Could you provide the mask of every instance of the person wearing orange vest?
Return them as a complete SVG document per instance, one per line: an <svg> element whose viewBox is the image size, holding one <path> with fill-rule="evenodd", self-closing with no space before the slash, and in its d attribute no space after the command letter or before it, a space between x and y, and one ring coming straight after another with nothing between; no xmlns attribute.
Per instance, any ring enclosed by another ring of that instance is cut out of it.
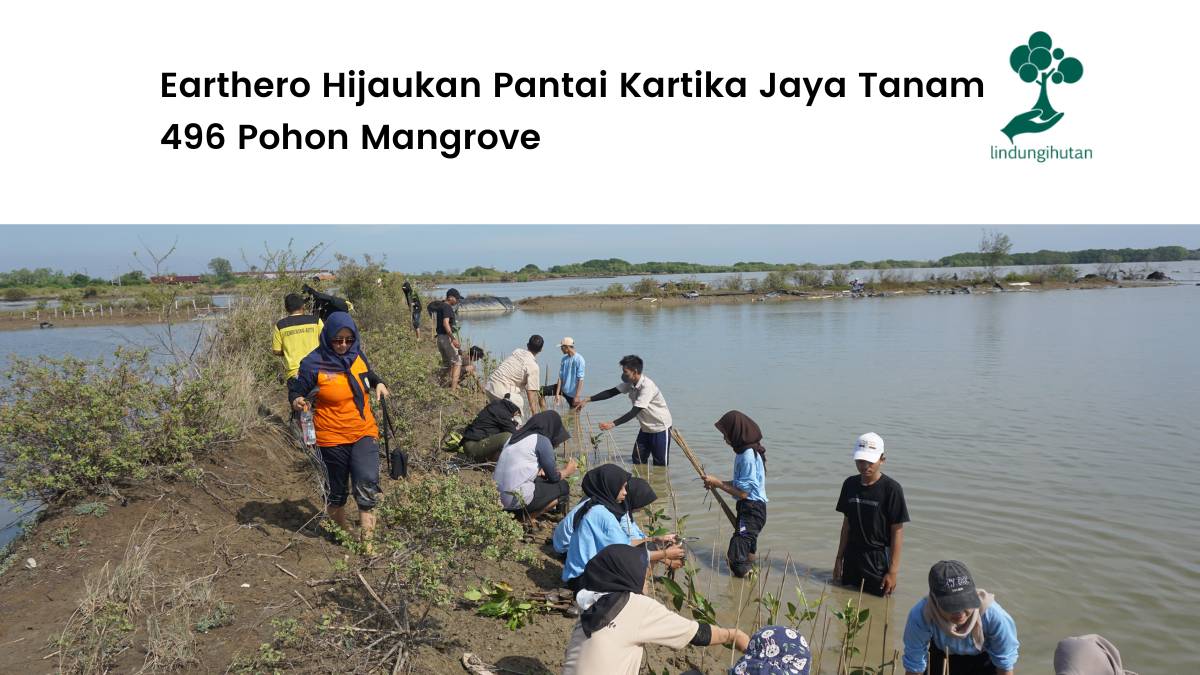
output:
<svg viewBox="0 0 1200 675"><path fill-rule="evenodd" d="M304 411L310 407L306 395L316 387L314 418L318 451L326 468L329 494L328 515L344 530L348 530L345 507L350 491L346 488L349 480L359 512L362 538L369 550L376 519L371 510L380 498L378 429L367 393L374 387L377 399L389 394L385 384L375 375L360 348L359 332L352 318L346 312L334 312L327 316L321 333L319 346L301 361L297 377L289 382L289 397L295 410Z"/></svg>

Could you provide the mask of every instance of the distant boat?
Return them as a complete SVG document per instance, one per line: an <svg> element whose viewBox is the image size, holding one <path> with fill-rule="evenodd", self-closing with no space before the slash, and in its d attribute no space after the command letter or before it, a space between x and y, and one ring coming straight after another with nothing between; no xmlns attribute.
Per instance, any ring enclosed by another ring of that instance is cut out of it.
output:
<svg viewBox="0 0 1200 675"><path fill-rule="evenodd" d="M456 313L489 312L511 312L516 308L508 297L488 296L467 296L459 301L456 307ZM444 300L435 300L428 303L427 310L431 315L435 314L437 308Z"/></svg>

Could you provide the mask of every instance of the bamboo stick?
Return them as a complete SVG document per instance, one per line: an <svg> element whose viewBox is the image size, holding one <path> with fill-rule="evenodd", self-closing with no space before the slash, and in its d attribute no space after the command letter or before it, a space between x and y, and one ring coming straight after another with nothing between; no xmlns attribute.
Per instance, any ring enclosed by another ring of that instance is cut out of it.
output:
<svg viewBox="0 0 1200 675"><path fill-rule="evenodd" d="M702 479L706 475L703 467L684 439L679 431L675 427L671 427L671 434L675 441L681 448L689 461ZM737 518L720 493L714 488L705 486L713 496L731 523L736 534L737 528Z"/></svg>
<svg viewBox="0 0 1200 675"><path fill-rule="evenodd" d="M885 598L885 610L883 632L883 641L881 647L881 651L880 664L886 662L886 658L887 638L890 620L890 604L891 596L889 593Z"/></svg>

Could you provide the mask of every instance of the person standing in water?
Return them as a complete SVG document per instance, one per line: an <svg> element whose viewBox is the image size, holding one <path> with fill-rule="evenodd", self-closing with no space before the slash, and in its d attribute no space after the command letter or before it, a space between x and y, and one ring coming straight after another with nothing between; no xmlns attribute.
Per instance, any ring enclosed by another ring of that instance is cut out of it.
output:
<svg viewBox="0 0 1200 675"><path fill-rule="evenodd" d="M580 412L588 402L606 400L625 392L633 403L631 409L623 415L611 421L600 422L599 427L603 432L636 418L639 422L640 427L632 454L632 463L637 464L647 464L651 462L659 466L668 466L672 417L661 391L651 379L643 374L644 361L636 355L627 355L618 362L622 370L621 383L614 387L591 396L575 397L575 409Z"/></svg>
<svg viewBox="0 0 1200 675"><path fill-rule="evenodd" d="M731 537L727 552L728 563L732 574L737 577L744 577L751 569L757 553L757 539L766 522L766 505L768 501L765 489L765 447L761 444L762 436L761 430L753 420L738 410L726 412L714 425L722 434L726 443L730 445L735 454L733 479L727 482L713 475L705 475L703 479L706 487L723 490L736 498L737 528Z"/></svg>
<svg viewBox="0 0 1200 675"><path fill-rule="evenodd" d="M880 472L886 459L884 441L877 433L865 433L857 440L853 457L859 473L844 480L835 510L844 515L832 581L879 596L890 595L896 587L903 541L903 525L910 520L903 491L899 483Z"/></svg>

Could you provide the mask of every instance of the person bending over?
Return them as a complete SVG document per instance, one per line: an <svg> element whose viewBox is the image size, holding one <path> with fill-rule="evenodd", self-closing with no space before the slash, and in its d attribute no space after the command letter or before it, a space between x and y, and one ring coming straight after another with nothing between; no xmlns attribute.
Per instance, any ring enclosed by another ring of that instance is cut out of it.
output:
<svg viewBox="0 0 1200 675"><path fill-rule="evenodd" d="M1011 617L995 600L992 594L977 588L965 563L951 560L937 562L929 571L929 595L917 602L909 612L903 636L904 649L903 664L906 675L941 675L949 654L949 675L1012 675L1018 658L1019 643L1015 623Z"/></svg>
<svg viewBox="0 0 1200 675"><path fill-rule="evenodd" d="M731 644L741 652L747 648L749 637L739 629L708 625L680 616L646 594L650 570L650 560L645 549L614 543L600 551L588 564L582 575L582 589L575 599L582 613L573 630L564 655L563 675L636 675L640 672L645 645L654 644L680 649L688 645Z"/></svg>
<svg viewBox="0 0 1200 675"><path fill-rule="evenodd" d="M575 408L580 411L588 402L605 400L622 393L627 393L632 403L631 410L617 419L600 423L601 430L609 430L636 417L640 426L631 459L636 464L647 464L652 460L655 465L668 466L669 456L671 415L661 391L651 379L643 374L643 360L635 355L627 355L619 361L622 371L620 384L590 397L576 398Z"/></svg>

